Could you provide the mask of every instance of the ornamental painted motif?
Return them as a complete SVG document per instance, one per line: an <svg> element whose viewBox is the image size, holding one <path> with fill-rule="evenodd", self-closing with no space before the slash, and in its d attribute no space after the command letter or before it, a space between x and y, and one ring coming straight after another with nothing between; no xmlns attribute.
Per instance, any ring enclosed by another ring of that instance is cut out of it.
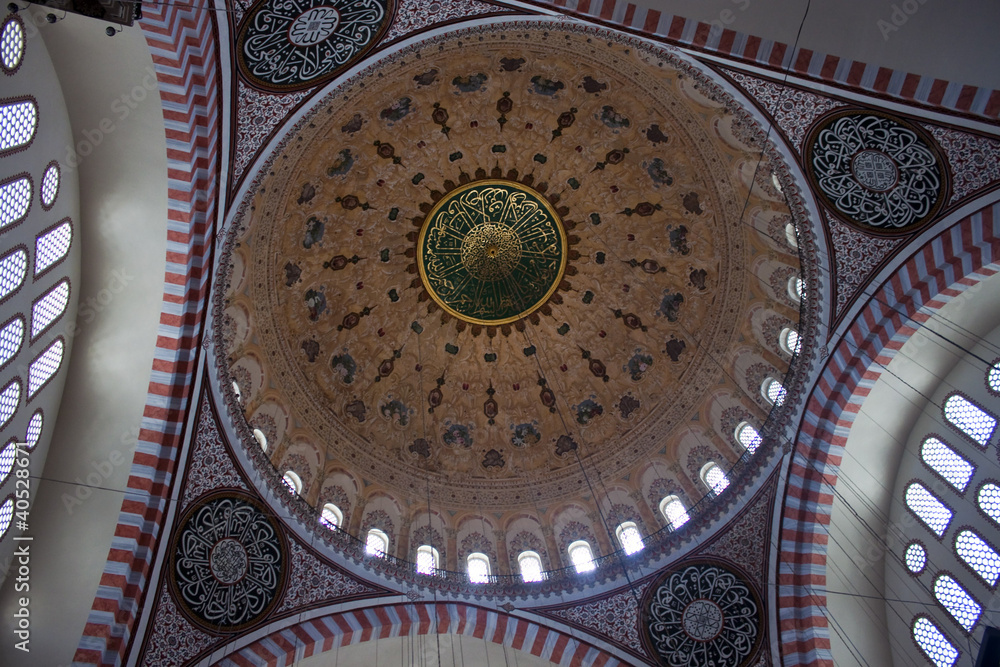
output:
<svg viewBox="0 0 1000 667"><path fill-rule="evenodd" d="M418 265L421 277L428 292L443 309L460 319L476 324L498 325L512 322L526 316L541 306L558 286L566 265L566 237L558 217L546 199L527 186L515 182L487 180L461 186L440 200L428 216L418 239Z"/></svg>
<svg viewBox="0 0 1000 667"><path fill-rule="evenodd" d="M663 575L647 594L643 606L643 622L648 646L664 665L672 667L699 667L707 665L738 667L752 662L759 644L762 607L757 595L743 577L720 563L708 561L684 565Z"/></svg>
<svg viewBox="0 0 1000 667"><path fill-rule="evenodd" d="M358 60L372 48L388 27L393 13L393 0L260 0L248 14L240 29L237 47L237 57L241 72L256 85L265 89L286 91L318 85L336 76Z"/></svg>
<svg viewBox="0 0 1000 667"><path fill-rule="evenodd" d="M933 139L918 127L900 119L877 113L848 110L835 113L822 120L806 140L807 169L821 195L839 217L866 230L884 233L908 232L932 220L946 200L947 172Z"/></svg>
<svg viewBox="0 0 1000 667"><path fill-rule="evenodd" d="M265 617L278 599L278 594L284 583L287 559L276 524L262 512L255 502L243 494L232 493L223 495L215 495L189 509L182 519L171 550L170 583L180 606L195 623L214 631L230 631L242 629Z"/></svg>

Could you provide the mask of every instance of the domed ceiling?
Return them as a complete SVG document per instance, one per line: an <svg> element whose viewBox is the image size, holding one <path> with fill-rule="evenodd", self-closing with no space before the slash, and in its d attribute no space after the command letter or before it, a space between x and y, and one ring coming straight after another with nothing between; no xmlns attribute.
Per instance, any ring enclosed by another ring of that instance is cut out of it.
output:
<svg viewBox="0 0 1000 667"><path fill-rule="evenodd" d="M770 408L747 378L763 367L780 380L789 365L761 323L767 314L797 327L798 307L771 285L774 266L796 276L799 255L786 239L785 224L798 223L781 190L795 187L762 150L764 134L737 102L701 72L677 57L604 34L539 23L497 25L434 38L384 59L330 95L294 128L254 186L233 232L219 336L226 390L235 382L245 416L269 441L267 453L276 465L296 455L315 481L335 469L390 492L402 505L503 512L589 496L588 482L637 479L651 459L685 465L692 423L700 422L703 444L734 461L740 454L719 415L729 409L760 425ZM316 503L318 483L302 493Z"/></svg>

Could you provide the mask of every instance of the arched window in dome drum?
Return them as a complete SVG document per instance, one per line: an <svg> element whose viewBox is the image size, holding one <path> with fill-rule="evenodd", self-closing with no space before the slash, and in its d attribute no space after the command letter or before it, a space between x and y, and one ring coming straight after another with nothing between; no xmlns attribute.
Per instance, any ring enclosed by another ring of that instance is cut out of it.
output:
<svg viewBox="0 0 1000 667"><path fill-rule="evenodd" d="M981 486L977 497L977 501L980 509L996 523L1000 526L1000 486L990 482L986 482Z"/></svg>
<svg viewBox="0 0 1000 667"><path fill-rule="evenodd" d="M776 406L782 405L785 400L787 393L781 382L771 377L767 377L762 383L761 388L761 393L763 397Z"/></svg>
<svg viewBox="0 0 1000 667"><path fill-rule="evenodd" d="M254 438L260 446L262 450L266 452L268 447L268 442L266 436L261 429L255 427L252 431Z"/></svg>
<svg viewBox="0 0 1000 667"><path fill-rule="evenodd" d="M919 574L923 571L927 561L927 554L925 549L919 542L912 542L907 547L904 554L905 565L910 572L914 574Z"/></svg>
<svg viewBox="0 0 1000 667"><path fill-rule="evenodd" d="M36 278L60 261L67 255L72 241L72 223L67 219L48 231L45 232L36 238L36 242L34 266L34 274Z"/></svg>
<svg viewBox="0 0 1000 667"><path fill-rule="evenodd" d="M470 583L488 583L491 572L490 562L489 558L486 554L478 552L473 552L467 558L467 570Z"/></svg>
<svg viewBox="0 0 1000 667"><path fill-rule="evenodd" d="M1000 573L1000 555L981 537L976 533L970 530L963 530L956 535L954 547L959 557L971 568L990 586L995 586Z"/></svg>
<svg viewBox="0 0 1000 667"><path fill-rule="evenodd" d="M926 525L936 536L941 537L949 525L953 515L952 511L946 506L920 482L914 482L907 487L905 493L905 502L910 511Z"/></svg>
<svg viewBox="0 0 1000 667"><path fill-rule="evenodd" d="M64 350L64 341L60 338L53 343L30 364L28 374L28 390L27 395L29 399L35 396L57 372L61 366Z"/></svg>
<svg viewBox="0 0 1000 667"><path fill-rule="evenodd" d="M935 580L933 588L935 597L942 606L966 632L971 631L978 621L982 611L981 605L950 575L942 574Z"/></svg>
<svg viewBox="0 0 1000 667"><path fill-rule="evenodd" d="M27 255L25 251L20 248L0 259L0 299L5 298L19 289L23 283L25 277L27 265Z"/></svg>
<svg viewBox="0 0 1000 667"><path fill-rule="evenodd" d="M388 553L389 545L389 539L387 533L375 528L371 528L366 537L366 554L377 557L383 557Z"/></svg>
<svg viewBox="0 0 1000 667"><path fill-rule="evenodd" d="M640 532L636 523L632 521L627 521L618 525L616 529L616 535L625 553L630 555L636 553L644 548L644 543Z"/></svg>
<svg viewBox="0 0 1000 667"><path fill-rule="evenodd" d="M762 439L758 431L746 421L739 423L735 431L735 439L743 448L751 454L754 454L762 442Z"/></svg>
<svg viewBox="0 0 1000 667"><path fill-rule="evenodd" d="M0 391L0 428L5 427L15 413L20 403L21 393L21 383L17 380L13 380Z"/></svg>
<svg viewBox="0 0 1000 667"><path fill-rule="evenodd" d="M0 106L0 156L21 148L33 141L37 127L38 108L33 99L17 99Z"/></svg>
<svg viewBox="0 0 1000 667"><path fill-rule="evenodd" d="M593 552L590 544L584 540L579 540L570 544L567 549L570 560L578 573L583 573L593 571L596 567L593 557Z"/></svg>
<svg viewBox="0 0 1000 667"><path fill-rule="evenodd" d="M32 194L32 184L27 175L13 178L0 185L0 230L8 228L22 221L27 214L30 206Z"/></svg>
<svg viewBox="0 0 1000 667"><path fill-rule="evenodd" d="M8 75L16 72L22 62L25 50L25 31L21 19L16 15L9 15L5 20L0 31L0 66Z"/></svg>
<svg viewBox="0 0 1000 667"><path fill-rule="evenodd" d="M31 328L31 338L34 342L51 324L63 314L69 301L70 291L70 284L68 280L63 280L34 303L32 307Z"/></svg>
<svg viewBox="0 0 1000 667"><path fill-rule="evenodd" d="M0 540L4 537L10 525L13 516L14 506L13 493L0 506Z"/></svg>
<svg viewBox="0 0 1000 667"><path fill-rule="evenodd" d="M944 403L944 411L945 417L949 424L960 431L982 447L986 447L995 430L997 423L997 418L959 394L951 394Z"/></svg>
<svg viewBox="0 0 1000 667"><path fill-rule="evenodd" d="M19 351L23 342L25 326L24 320L19 316L17 316L0 329L0 367L5 366Z"/></svg>
<svg viewBox="0 0 1000 667"><path fill-rule="evenodd" d="M332 503L325 503L321 512L320 521L321 523L331 529L341 526L343 523L343 514L339 507Z"/></svg>
<svg viewBox="0 0 1000 667"><path fill-rule="evenodd" d="M684 525L689 519L688 514L683 502L676 495L671 495L662 499L659 506L659 510L666 520L669 528L675 530Z"/></svg>
<svg viewBox="0 0 1000 667"><path fill-rule="evenodd" d="M433 546L427 545L422 545L418 547L416 554L416 571L421 574L428 575L433 575L439 567L440 558L438 552Z"/></svg>
<svg viewBox="0 0 1000 667"><path fill-rule="evenodd" d="M926 616L921 616L914 620L912 628L913 638L930 661L937 667L952 667L957 663L960 653L936 625Z"/></svg>
<svg viewBox="0 0 1000 667"><path fill-rule="evenodd" d="M995 394L1000 394L1000 361L996 361L990 368L987 375L987 385L990 391Z"/></svg>
<svg viewBox="0 0 1000 667"><path fill-rule="evenodd" d="M803 279L797 276L792 276L788 282L788 295L794 302L798 303L803 300L805 292L805 285Z"/></svg>
<svg viewBox="0 0 1000 667"><path fill-rule="evenodd" d="M26 431L25 442L28 449L33 449L37 444L41 436L43 425L43 414L41 410L37 410L31 417Z"/></svg>
<svg viewBox="0 0 1000 667"><path fill-rule="evenodd" d="M524 551L519 554L518 559L518 565L523 581L527 583L543 581L544 577L542 566L542 562L539 554L533 551Z"/></svg>
<svg viewBox="0 0 1000 667"><path fill-rule="evenodd" d="M797 231L794 222L790 222L785 225L785 235L788 246L794 249L798 249L797 236Z"/></svg>
<svg viewBox="0 0 1000 667"><path fill-rule="evenodd" d="M282 480L285 485L293 495L299 495L302 491L302 481L298 474L291 470L289 470L284 473Z"/></svg>
<svg viewBox="0 0 1000 667"><path fill-rule="evenodd" d="M728 487L730 482L725 472L714 462L709 462L702 468L701 475L702 481L710 490L713 495L718 496Z"/></svg>
<svg viewBox="0 0 1000 667"><path fill-rule="evenodd" d="M16 440L11 440L0 452L0 485L4 484L13 469L18 449Z"/></svg>
<svg viewBox="0 0 1000 667"><path fill-rule="evenodd" d="M921 460L962 494L964 493L975 470L974 466L947 444L935 437L927 437L921 447Z"/></svg>
<svg viewBox="0 0 1000 667"><path fill-rule="evenodd" d="M792 356L799 354L801 350L801 338L798 332L794 329L785 327L779 335L779 345L783 351Z"/></svg>

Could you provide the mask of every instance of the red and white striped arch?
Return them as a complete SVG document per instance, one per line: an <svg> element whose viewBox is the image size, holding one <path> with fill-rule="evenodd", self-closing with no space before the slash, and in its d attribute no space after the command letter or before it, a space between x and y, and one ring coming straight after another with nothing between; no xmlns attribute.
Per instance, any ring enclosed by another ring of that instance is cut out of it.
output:
<svg viewBox="0 0 1000 667"><path fill-rule="evenodd" d="M373 607L324 616L299 623L272 633L228 655L213 665L221 667L285 667L310 656L369 641L396 637L435 634L454 634L477 638L525 652L565 667L624 667L628 665L604 650L563 632L499 612L471 605L452 603L413 603Z"/></svg>
<svg viewBox="0 0 1000 667"><path fill-rule="evenodd" d="M808 401L790 467L780 523L780 551L777 566L778 631L784 667L803 665L832 667L825 594L827 543L835 485L844 448L855 417L883 368L910 337L947 302L985 278L1000 272L1000 203L994 203L962 219L921 247L878 289L840 339Z"/></svg>

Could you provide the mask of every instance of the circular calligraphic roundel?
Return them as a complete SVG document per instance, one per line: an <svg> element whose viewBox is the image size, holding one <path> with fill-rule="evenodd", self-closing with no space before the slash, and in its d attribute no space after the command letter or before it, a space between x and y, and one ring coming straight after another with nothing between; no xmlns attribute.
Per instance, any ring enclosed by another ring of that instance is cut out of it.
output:
<svg viewBox="0 0 1000 667"><path fill-rule="evenodd" d="M448 313L473 324L499 325L512 322L526 316L544 304L558 286L564 272L567 258L566 237L558 216L546 199L530 187L512 181L486 180L463 185L444 196L428 215L418 239L418 264L421 278L429 294Z"/></svg>
<svg viewBox="0 0 1000 667"><path fill-rule="evenodd" d="M338 75L366 54L384 34L393 16L394 0L260 0L248 13L240 29L237 47L237 58L242 74L260 88L285 91L318 85Z"/></svg>
<svg viewBox="0 0 1000 667"><path fill-rule="evenodd" d="M819 192L837 216L868 231L883 233L909 232L932 220L946 200L948 188L947 169L933 139L920 128L901 119L874 112L850 110L834 113L819 122L806 141L807 169Z"/></svg>
<svg viewBox="0 0 1000 667"><path fill-rule="evenodd" d="M276 524L251 497L239 493L225 493L213 495L195 504L182 517L171 550L170 585L181 608L196 624L214 631L238 631L266 617L277 601L286 577L287 563L286 549Z"/></svg>
<svg viewBox="0 0 1000 667"><path fill-rule="evenodd" d="M693 667L707 665L719 667L741 667L755 658L761 635L762 605L755 591L742 575L715 560L696 563L685 563L663 574L644 596L642 621L647 648L665 665L672 667Z"/></svg>

